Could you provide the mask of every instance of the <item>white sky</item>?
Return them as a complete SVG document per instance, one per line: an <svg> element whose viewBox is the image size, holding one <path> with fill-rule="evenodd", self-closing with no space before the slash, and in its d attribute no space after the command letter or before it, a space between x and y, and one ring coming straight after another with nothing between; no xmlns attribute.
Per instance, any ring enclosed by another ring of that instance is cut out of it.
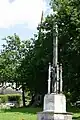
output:
<svg viewBox="0 0 80 120"><path fill-rule="evenodd" d="M45 1L43 0L14 0L14 2L10 3L9 1L11 0L0 0L0 28L7 28L13 26L17 24L27 24L27 27L30 29L34 29L34 27L38 27L37 26L40 21L42 11L43 9L45 13L46 9L46 6L47 8Z"/></svg>
<svg viewBox="0 0 80 120"><path fill-rule="evenodd" d="M13 35L15 32L21 39L22 40L29 39L33 37L34 37L34 33L38 32L37 31L37 27L40 22L41 18L42 10L44 11L44 15L45 15L49 14L50 10L50 8L49 4L50 0L0 0L0 49L2 49L2 44L6 44L4 43L6 42L1 39L4 38L8 36L9 35Z"/></svg>

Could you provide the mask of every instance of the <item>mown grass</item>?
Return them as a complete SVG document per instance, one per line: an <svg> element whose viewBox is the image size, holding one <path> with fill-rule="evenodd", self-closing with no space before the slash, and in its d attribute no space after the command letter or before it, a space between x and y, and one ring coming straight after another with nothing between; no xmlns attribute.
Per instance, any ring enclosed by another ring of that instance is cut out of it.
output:
<svg viewBox="0 0 80 120"><path fill-rule="evenodd" d="M3 110L0 111L0 120L37 120L37 116L36 113L42 110L40 109L42 108L17 108L17 109Z"/></svg>
<svg viewBox="0 0 80 120"><path fill-rule="evenodd" d="M69 107L68 110L68 112L72 112L73 114L73 120L80 120L80 109L76 107Z"/></svg>
<svg viewBox="0 0 80 120"><path fill-rule="evenodd" d="M0 112L0 120L37 120L37 112L42 111L42 109L40 108L16 108L16 109L2 110ZM73 107L72 107L68 109L68 112L72 112L73 114L73 120L80 120L80 109Z"/></svg>

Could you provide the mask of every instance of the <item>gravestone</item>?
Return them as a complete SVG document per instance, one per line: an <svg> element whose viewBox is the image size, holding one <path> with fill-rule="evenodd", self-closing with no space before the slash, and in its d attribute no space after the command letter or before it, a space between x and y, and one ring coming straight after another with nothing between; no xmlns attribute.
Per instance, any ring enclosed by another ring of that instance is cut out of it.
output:
<svg viewBox="0 0 80 120"><path fill-rule="evenodd" d="M53 45L53 63L52 67L50 63L49 62L48 79L48 95L47 93L44 97L44 101L43 112L39 112L37 115L37 120L72 120L72 114L67 112L66 111L66 98L64 94L61 93L63 93L62 88L62 64L59 64L58 61L58 34L57 25L54 26L57 26L53 29L56 30L53 32L57 34L54 34ZM52 86L52 93L50 92L51 88ZM53 75L52 77L50 76Z"/></svg>

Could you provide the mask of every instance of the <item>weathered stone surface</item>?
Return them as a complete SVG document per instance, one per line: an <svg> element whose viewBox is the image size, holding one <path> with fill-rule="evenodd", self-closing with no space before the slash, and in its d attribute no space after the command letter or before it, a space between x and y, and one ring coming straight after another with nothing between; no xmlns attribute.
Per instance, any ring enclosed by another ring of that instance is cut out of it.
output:
<svg viewBox="0 0 80 120"><path fill-rule="evenodd" d="M64 94L57 94L53 93L51 94L46 94L44 98L44 103L43 112L39 112L37 115L37 120L72 120L72 114L67 112L66 111L66 99Z"/></svg>
<svg viewBox="0 0 80 120"><path fill-rule="evenodd" d="M52 111L58 113L65 113L66 111L66 99L64 95L62 94L55 94L51 93L53 94L46 94L44 98L44 106L43 111Z"/></svg>
<svg viewBox="0 0 80 120"><path fill-rule="evenodd" d="M61 113L47 112L39 112L37 118L37 120L72 120L72 114L70 113Z"/></svg>

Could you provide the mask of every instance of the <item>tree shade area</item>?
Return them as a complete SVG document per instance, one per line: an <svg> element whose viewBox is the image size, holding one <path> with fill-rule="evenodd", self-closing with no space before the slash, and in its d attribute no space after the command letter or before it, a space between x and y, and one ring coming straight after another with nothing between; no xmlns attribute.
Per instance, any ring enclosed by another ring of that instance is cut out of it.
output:
<svg viewBox="0 0 80 120"><path fill-rule="evenodd" d="M0 113L0 119L3 120L12 120L10 119L15 120L21 120L19 119L23 120L27 120L25 119L32 120L36 120L37 118L37 117L36 113L41 111L43 109L39 108L33 108L29 107L31 108L16 108L5 110L1 110ZM71 108L67 110L70 112L73 112L73 119L76 120L80 120L80 109L75 108Z"/></svg>
<svg viewBox="0 0 80 120"><path fill-rule="evenodd" d="M53 51L53 38L54 34L55 34L53 30L55 26L55 22L57 22L58 28L58 35L59 43L58 50L59 54L58 59L59 57L59 62L62 63L63 67L63 91L67 97L67 101L74 103L75 101L80 99L80 61L80 24L79 5L80 1L78 0L51 0L51 6L54 11L57 11L57 14L55 16L51 14L46 17L41 19L41 22L37 28L38 31L36 35L34 35L34 39L21 41L19 37L15 33L13 36L9 36L3 39L7 42L5 43L7 44L3 45L3 49L1 53L0 54L0 81L1 83L6 82L15 82L16 84L16 88L20 86L22 88L23 104L25 107L25 93L28 89L30 91L30 95L32 99L31 101L31 105L32 105L34 101L34 97L38 94L44 96L45 93L47 93L47 89L48 71L48 65L50 61L52 65ZM41 105L43 100L42 98L41 103Z"/></svg>
<svg viewBox="0 0 80 120"><path fill-rule="evenodd" d="M59 0L54 0L54 3L53 1L51 2L53 9L58 11L58 14L56 16L56 20L59 28L58 32L59 30L59 60L62 61L63 67L63 76L64 88L64 92L69 93L71 94L68 94L72 102L76 101L76 100L80 99L80 95L79 97L80 91L80 86L79 88L80 82L80 74L79 70L80 64L80 34L80 22L79 9L79 5L80 1L76 0L61 0L57 1ZM55 3L56 5L53 4Z"/></svg>

